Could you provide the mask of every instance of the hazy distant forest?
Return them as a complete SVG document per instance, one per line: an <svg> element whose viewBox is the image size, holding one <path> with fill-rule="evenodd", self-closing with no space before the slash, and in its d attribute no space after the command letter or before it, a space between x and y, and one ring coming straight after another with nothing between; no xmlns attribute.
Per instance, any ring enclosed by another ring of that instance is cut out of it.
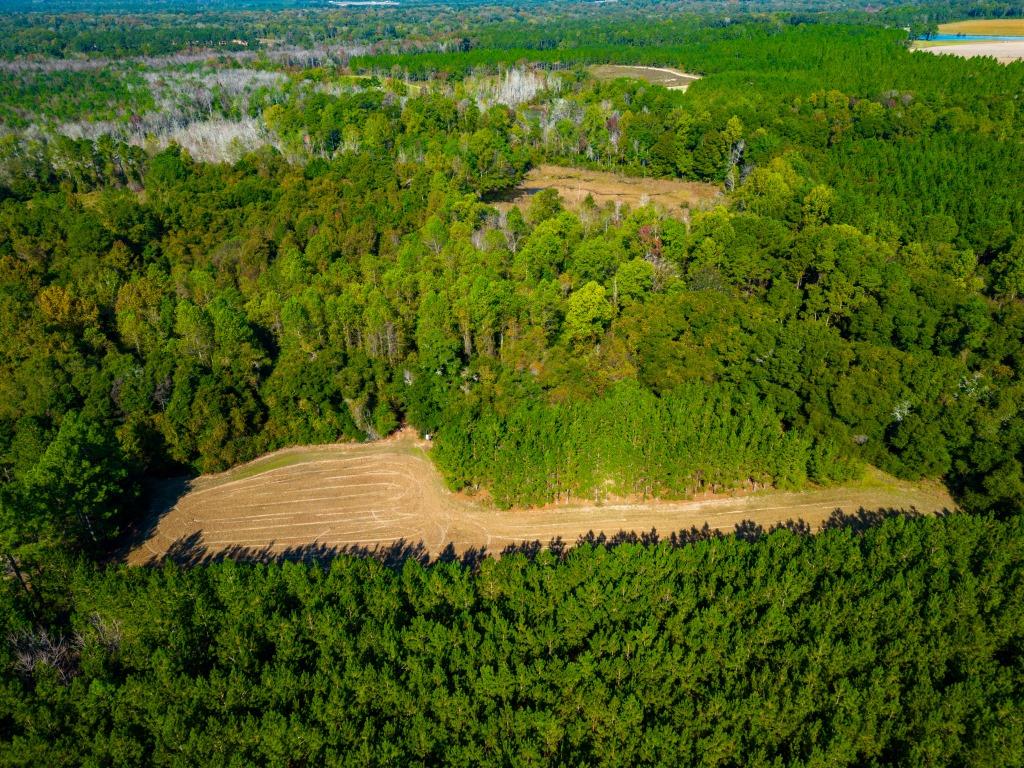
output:
<svg viewBox="0 0 1024 768"><path fill-rule="evenodd" d="M0 679L0 765L554 765L859 766L1024 765L1024 63L912 53L908 42L948 19L1024 15L1011 4L619 3L317 8L220 2L201 12L110 1L78 14L1 4L0 127ZM138 518L152 478L221 470L282 446L382 438L407 425L433 438L432 457L450 487L510 508L607 493L675 498L756 486L793 489L855 481L870 464L902 478L941 479L961 509L933 519L872 510L813 536L799 529L731 536L689 531L658 543L597 541L473 562L387 563L343 555L332 562L129 569L108 560ZM676 212L535 195L525 208L498 204L540 162L715 184L715 200ZM701 76L684 93L633 79L598 80L588 67L612 63L672 67Z"/></svg>

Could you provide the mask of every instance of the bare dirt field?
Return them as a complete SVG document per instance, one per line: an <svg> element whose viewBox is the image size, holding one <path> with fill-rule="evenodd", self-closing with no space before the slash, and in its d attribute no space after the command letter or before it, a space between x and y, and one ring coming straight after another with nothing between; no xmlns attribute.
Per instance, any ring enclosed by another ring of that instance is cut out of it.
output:
<svg viewBox="0 0 1024 768"><path fill-rule="evenodd" d="M980 57L992 57L1002 64L1008 64L1012 62L1024 59L1024 41L979 42L975 41L960 42L954 41L918 41L916 49L939 55L953 55L967 58Z"/></svg>
<svg viewBox="0 0 1024 768"><path fill-rule="evenodd" d="M748 520L767 529L773 524L803 519L813 530L819 528L838 508L852 514L861 509L902 508L931 513L954 508L954 502L940 485L903 483L876 471L855 486L792 492L771 492L688 501L662 501L604 504L573 503L536 509L497 510L447 490L425 452L430 448L407 431L392 439L373 443L285 449L222 474L200 477L185 485L169 483L157 499L145 538L127 554L128 563L139 565L185 554L184 558L228 556L242 559L308 552L383 551L402 542L414 544L424 553L435 557L447 548L459 554L471 551L499 553L508 546L528 542L574 541L590 532L611 535L624 531L669 533L703 527L729 532Z"/></svg>
<svg viewBox="0 0 1024 768"><path fill-rule="evenodd" d="M662 208L670 214L681 215L683 210L708 205L722 193L717 185L705 183L629 176L608 172L544 164L531 169L512 195L497 203L497 207L506 209L514 205L525 208L534 194L545 189L555 189L570 208L578 208L589 194L598 206L611 202L624 203L634 207L650 203Z"/></svg>
<svg viewBox="0 0 1024 768"><path fill-rule="evenodd" d="M671 90L679 90L684 91L701 76L670 68L621 65L597 65L590 67L590 72L599 80L611 80L619 78L632 78L663 86Z"/></svg>

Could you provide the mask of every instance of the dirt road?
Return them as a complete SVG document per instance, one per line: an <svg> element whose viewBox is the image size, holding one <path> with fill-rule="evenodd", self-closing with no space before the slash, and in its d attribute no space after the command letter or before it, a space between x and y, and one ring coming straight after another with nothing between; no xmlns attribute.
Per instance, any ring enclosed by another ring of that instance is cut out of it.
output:
<svg viewBox="0 0 1024 768"><path fill-rule="evenodd" d="M154 511L152 534L127 555L130 564L158 561L183 540L213 556L219 552L276 552L310 546L326 548L384 548L397 542L419 543L434 556L450 545L459 553L481 548L497 553L510 544L559 538L571 544L590 531L612 535L621 531L649 532L653 527L663 535L696 526L731 531L743 520L766 526L800 518L816 529L838 508L851 513L860 508L913 507L925 513L955 506L947 493L937 485L902 483L879 473L855 487L820 489L797 493L767 492L745 496L674 502L557 505L538 509L498 510L447 491L420 442L407 432L396 439L370 444L286 449L220 475L197 478L168 509Z"/></svg>

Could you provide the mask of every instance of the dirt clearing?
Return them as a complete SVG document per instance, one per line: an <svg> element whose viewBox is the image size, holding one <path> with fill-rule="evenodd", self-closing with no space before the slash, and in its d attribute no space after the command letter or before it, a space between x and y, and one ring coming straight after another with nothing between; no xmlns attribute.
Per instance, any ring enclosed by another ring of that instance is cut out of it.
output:
<svg viewBox="0 0 1024 768"><path fill-rule="evenodd" d="M589 68L594 77L600 80L611 80L619 78L631 78L662 86L672 90L679 90L684 91L701 76L670 68L618 65L596 65Z"/></svg>
<svg viewBox="0 0 1024 768"><path fill-rule="evenodd" d="M964 42L948 41L919 41L915 45L915 49L938 55L953 55L967 58L980 57L992 57L1002 64L1008 64L1012 62L1024 59L1024 40L1018 41L979 42L973 41Z"/></svg>
<svg viewBox="0 0 1024 768"><path fill-rule="evenodd" d="M954 508L954 502L940 485L904 483L875 471L855 486L792 492L765 492L752 495L677 502L661 501L599 505L579 503L524 510L496 510L447 491L426 453L426 445L407 432L394 439L368 444L286 449L220 475L201 477L189 483L183 495L165 495L164 509L153 509L153 532L127 555L128 562L135 565L158 561L184 541L212 556L225 552L235 557L315 548L322 551L352 549L382 550L399 542L419 543L427 553L437 556L450 544L458 554L479 548L495 554L511 544L558 539L571 543L589 532L613 535L621 531L649 532L653 527L663 535L706 524L713 529L731 532L740 522L751 521L765 527L800 518L816 529L838 508L852 514L859 509L914 508L925 514Z"/></svg>
<svg viewBox="0 0 1024 768"><path fill-rule="evenodd" d="M527 207L531 196L544 189L555 189L569 208L578 209L589 194L598 206L616 202L635 207L651 203L671 214L681 216L684 209L706 207L722 194L717 185L707 183L629 176L608 172L544 164L531 169L518 187L503 200L496 203L496 207L506 209L514 205L523 208Z"/></svg>

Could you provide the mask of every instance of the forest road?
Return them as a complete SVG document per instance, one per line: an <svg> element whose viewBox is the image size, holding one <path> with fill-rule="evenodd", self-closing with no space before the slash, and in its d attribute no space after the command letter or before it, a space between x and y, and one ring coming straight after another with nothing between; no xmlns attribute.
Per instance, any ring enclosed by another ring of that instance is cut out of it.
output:
<svg viewBox="0 0 1024 768"><path fill-rule="evenodd" d="M903 508L931 514L956 505L939 483L905 483L873 470L866 481L850 486L793 492L773 491L681 501L652 501L597 504L577 502L535 508L502 510L448 491L426 453L429 446L407 430L390 439L368 444L345 444L284 449L218 475L202 476L184 485L184 493L151 509L152 533L128 553L127 562L137 565L158 562L168 556L192 562L221 555L241 559L322 552L383 550L403 544L421 547L425 554L436 556L450 546L458 553L482 549L495 554L512 544L559 539L570 544L589 532L611 535L624 531L642 533L655 529L662 535L705 525L727 533L746 520L764 527L801 519L816 530L838 509L850 514L862 509Z"/></svg>

